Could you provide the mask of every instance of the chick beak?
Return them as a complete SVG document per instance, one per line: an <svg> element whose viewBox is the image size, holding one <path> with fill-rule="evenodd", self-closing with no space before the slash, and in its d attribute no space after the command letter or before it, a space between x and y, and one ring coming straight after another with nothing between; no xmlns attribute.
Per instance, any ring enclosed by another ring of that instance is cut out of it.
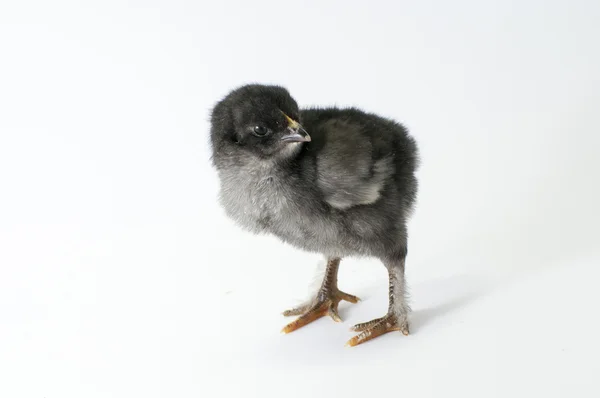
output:
<svg viewBox="0 0 600 398"><path fill-rule="evenodd" d="M288 122L288 127L286 132L287 134L282 137L281 136L281 140L287 142L310 142L311 138L305 129L296 121L290 118L284 114Z"/></svg>
<svg viewBox="0 0 600 398"><path fill-rule="evenodd" d="M298 125L296 128L288 127L287 134L282 137L281 136L281 140L287 142L311 142L311 137L302 126Z"/></svg>

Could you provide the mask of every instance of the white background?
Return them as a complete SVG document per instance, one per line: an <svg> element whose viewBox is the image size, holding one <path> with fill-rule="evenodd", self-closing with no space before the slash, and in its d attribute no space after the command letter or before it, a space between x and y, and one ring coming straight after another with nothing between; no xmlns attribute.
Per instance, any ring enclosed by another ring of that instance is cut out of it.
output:
<svg viewBox="0 0 600 398"><path fill-rule="evenodd" d="M199 1L3 1L0 7L0 397L10 398L350 396L457 397L598 397L598 309L600 138L600 3L596 1L361 1ZM301 105L354 105L404 122L421 145L419 205L411 222L407 272L412 294L412 335L390 334L356 348L344 348L350 325L383 315L387 307L386 271L376 260L350 259L342 263L339 287L364 299L359 305L341 304L342 325L325 318L287 336L278 332L287 321L279 314L304 297L320 256L302 253L271 238L243 234L225 217L216 200L218 182L209 162L208 113L213 103L234 87L249 82L285 84Z"/></svg>

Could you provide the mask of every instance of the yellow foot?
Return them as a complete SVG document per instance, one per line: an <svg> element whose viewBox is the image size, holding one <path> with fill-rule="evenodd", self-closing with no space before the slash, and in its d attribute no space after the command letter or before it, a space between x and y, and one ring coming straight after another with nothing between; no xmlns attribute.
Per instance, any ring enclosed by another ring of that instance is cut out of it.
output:
<svg viewBox="0 0 600 398"><path fill-rule="evenodd" d="M300 315L300 317L283 328L281 333L289 333L298 329L328 314L334 321L338 322L342 321L337 311L337 308L340 301L343 300L353 303L357 303L360 299L358 297L345 293L337 289L320 291L315 299L310 303L284 312L283 316L293 316Z"/></svg>
<svg viewBox="0 0 600 398"><path fill-rule="evenodd" d="M401 317L393 314L389 314L383 317L367 322L358 324L352 327L351 330L361 333L349 340L346 344L348 346L355 346L392 331L400 331L405 335L409 335L409 326L407 316Z"/></svg>

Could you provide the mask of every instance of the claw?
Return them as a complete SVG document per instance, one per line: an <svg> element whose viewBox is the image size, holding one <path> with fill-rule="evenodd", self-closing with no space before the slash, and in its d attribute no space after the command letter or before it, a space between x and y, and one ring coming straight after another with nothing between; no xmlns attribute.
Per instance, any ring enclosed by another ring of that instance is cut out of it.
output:
<svg viewBox="0 0 600 398"><path fill-rule="evenodd" d="M391 331L400 331L405 335L409 335L409 330L408 321L405 319L398 319L398 317L394 315L389 314L381 318L375 319L371 321L355 325L352 329L353 330L361 333L346 342L346 346L355 346L366 342Z"/></svg>
<svg viewBox="0 0 600 398"><path fill-rule="evenodd" d="M328 313L332 319L336 322L342 322L342 320L337 311L337 304L333 302L329 304Z"/></svg>
<svg viewBox="0 0 600 398"><path fill-rule="evenodd" d="M287 334L300 328L314 321L315 320L320 318L326 314L323 308L322 308L324 303L316 307L314 307L294 321L290 323L282 329L282 332Z"/></svg>
<svg viewBox="0 0 600 398"><path fill-rule="evenodd" d="M283 316L295 316L304 314L308 309L309 307L308 303L300 306L283 312Z"/></svg>
<svg viewBox="0 0 600 398"><path fill-rule="evenodd" d="M339 292L342 299L351 303L356 303L360 301L360 300L361 299L356 296L348 294L343 292Z"/></svg>
<svg viewBox="0 0 600 398"><path fill-rule="evenodd" d="M283 315L286 316L300 315L300 317L287 325L282 329L282 333L289 333L298 329L328 314L335 322L343 322L337 310L338 305L341 300L348 301L355 304L359 299L355 296L336 290L332 291L321 291L318 296L319 298L313 305L307 304L284 312Z"/></svg>
<svg viewBox="0 0 600 398"><path fill-rule="evenodd" d="M350 328L351 331L360 332L361 332L370 328L375 325L383 319L383 317L381 318L374 319L372 320L367 322L361 323L355 325Z"/></svg>

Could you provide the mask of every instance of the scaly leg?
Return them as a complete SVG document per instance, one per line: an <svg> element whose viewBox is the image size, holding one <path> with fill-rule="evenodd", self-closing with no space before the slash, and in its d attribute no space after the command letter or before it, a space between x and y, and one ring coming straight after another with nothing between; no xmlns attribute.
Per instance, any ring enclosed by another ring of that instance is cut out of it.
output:
<svg viewBox="0 0 600 398"><path fill-rule="evenodd" d="M406 302L406 294L404 272L405 259L388 263L386 265L388 269L389 277L389 302L388 313L383 317L372 320L368 322L358 324L350 329L360 333L348 341L346 345L351 346L355 346L363 343L388 332L395 331L400 331L405 335L409 335L409 329L408 314L410 310Z"/></svg>
<svg viewBox="0 0 600 398"><path fill-rule="evenodd" d="M340 258L329 258L327 262L327 266L324 278L320 288L315 298L308 303L293 309L285 311L282 315L287 316L301 315L300 317L286 326L282 330L283 333L289 333L302 327L328 314L335 322L341 322L337 309L339 302L343 300L353 303L360 301L357 297L340 291L337 286L337 278Z"/></svg>

